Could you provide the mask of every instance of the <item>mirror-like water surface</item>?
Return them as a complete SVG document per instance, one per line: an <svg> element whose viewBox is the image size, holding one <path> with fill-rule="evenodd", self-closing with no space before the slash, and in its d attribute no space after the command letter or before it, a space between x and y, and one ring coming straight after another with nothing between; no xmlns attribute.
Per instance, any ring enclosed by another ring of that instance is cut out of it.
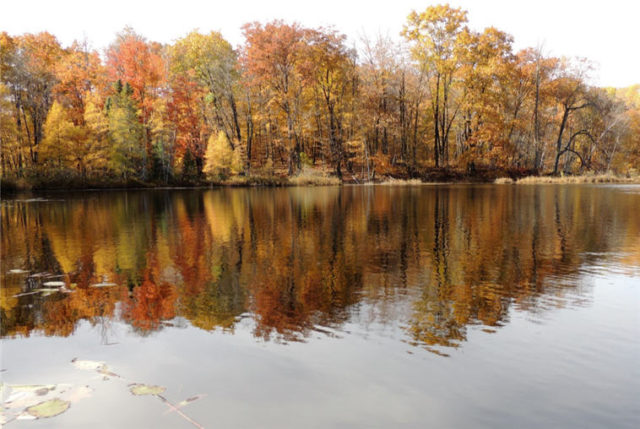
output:
<svg viewBox="0 0 640 429"><path fill-rule="evenodd" d="M52 418L8 423L9 427L350 427L637 427L640 423L640 368L640 187L634 186L460 186L368 187L59 193L40 198L2 201L1 377L15 406L4 411L8 421L20 414L15 385L55 385L46 398L73 386L88 386L87 394L74 393L69 410ZM132 382L165 387L162 395L131 395Z"/></svg>

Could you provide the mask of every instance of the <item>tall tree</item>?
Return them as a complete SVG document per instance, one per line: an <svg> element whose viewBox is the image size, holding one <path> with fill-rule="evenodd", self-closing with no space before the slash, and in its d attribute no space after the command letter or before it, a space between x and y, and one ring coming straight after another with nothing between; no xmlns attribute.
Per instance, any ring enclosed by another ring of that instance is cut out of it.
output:
<svg viewBox="0 0 640 429"><path fill-rule="evenodd" d="M436 168L446 164L449 154L449 137L452 125L459 111L460 103L454 92L455 77L462 66L463 55L468 49L469 31L466 26L467 20L467 12L447 5L430 6L422 13L412 12L409 16L403 30L403 35L412 45L412 53L414 58L423 65L430 75L429 83L434 129L434 159Z"/></svg>
<svg viewBox="0 0 640 429"><path fill-rule="evenodd" d="M16 110L15 118L17 127L26 137L30 161L35 165L38 161L38 150L44 136L43 127L50 107L53 101L52 91L57 81L54 71L56 63L64 53L56 38L48 33L44 32L37 34L25 34L12 40L4 34L2 44L4 69L2 76L3 83L8 87L13 99Z"/></svg>
<svg viewBox="0 0 640 429"><path fill-rule="evenodd" d="M345 154L344 142L349 137L345 128L345 118L349 111L351 98L353 94L352 86L354 82L355 68L355 54L345 46L346 37L332 30L320 29L308 32L308 43L305 58L301 67L303 75L314 88L322 102L324 112L322 116L326 118L328 133L328 146L331 162L337 176L341 177Z"/></svg>
<svg viewBox="0 0 640 429"><path fill-rule="evenodd" d="M144 167L140 165L144 158L146 152L143 143L144 130L138 119L138 114L133 97L134 91L128 82L124 85L118 80L114 86L115 94L107 100L106 106L109 128L109 138L110 144L109 165L111 170L126 181L135 176L145 178Z"/></svg>
<svg viewBox="0 0 640 429"><path fill-rule="evenodd" d="M242 138L236 95L239 76L237 61L237 56L231 45L222 36L219 32L212 32L206 35L194 31L176 42L171 49L172 70L176 73L181 73L194 76L198 83L208 90L205 99L211 113L210 126L214 126L224 132L233 148L234 142L239 142Z"/></svg>
<svg viewBox="0 0 640 429"><path fill-rule="evenodd" d="M245 66L248 74L255 84L266 88L268 100L267 109L269 105L278 107L285 116L286 138L286 148L288 152L288 170L291 175L300 164L301 140L299 123L301 112L303 82L300 75L299 67L302 60L305 41L305 31L297 24L287 24L281 21L274 21L267 24L253 23L247 24L242 28L246 39L244 55Z"/></svg>
<svg viewBox="0 0 640 429"><path fill-rule="evenodd" d="M139 110L139 120L142 125L142 135L144 148L141 173L143 180L147 178L151 166L152 154L152 144L150 119L156 99L160 97L165 85L166 77L166 71L165 62L161 54L161 45L155 42L149 42L143 37L135 33L130 27L126 27L122 32L117 35L115 42L110 45L106 52L108 77L113 81L120 80L124 84L128 84L132 90L131 97L136 103Z"/></svg>

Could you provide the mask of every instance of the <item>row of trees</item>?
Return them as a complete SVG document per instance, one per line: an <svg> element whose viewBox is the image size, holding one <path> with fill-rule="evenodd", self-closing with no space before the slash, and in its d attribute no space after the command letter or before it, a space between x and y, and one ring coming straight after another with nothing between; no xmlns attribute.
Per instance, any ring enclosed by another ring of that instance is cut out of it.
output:
<svg viewBox="0 0 640 429"><path fill-rule="evenodd" d="M408 16L400 44L383 37L363 41L359 50L351 47L345 36L330 28L308 28L279 21L244 25L245 43L236 49L217 32L202 34L195 31L167 46L150 41L126 27L102 55L80 42L64 49L52 34L0 35L0 119L1 164L3 177L72 177L155 182L196 181L205 175L221 177L233 174L294 174L305 164L325 167L337 175L370 179L377 173L417 175L432 167L478 168L517 168L558 173L590 170L628 173L640 164L640 85L622 90L592 87L588 82L588 62L544 56L540 48L513 52L511 36L492 27L478 33L468 28L466 11L445 6L434 6Z"/></svg>

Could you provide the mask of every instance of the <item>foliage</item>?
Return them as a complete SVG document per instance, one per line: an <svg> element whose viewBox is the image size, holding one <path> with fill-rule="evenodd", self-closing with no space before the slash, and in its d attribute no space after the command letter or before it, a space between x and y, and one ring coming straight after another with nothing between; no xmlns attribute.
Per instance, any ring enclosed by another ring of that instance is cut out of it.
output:
<svg viewBox="0 0 640 429"><path fill-rule="evenodd" d="M401 44L384 37L371 40L364 38L357 51L343 34L331 28L311 28L278 20L265 23L249 23L241 27L246 41L235 49L219 32L201 33L195 30L167 46L146 39L128 27L117 34L103 58L83 40L65 48L49 33L15 35L0 33L0 166L3 182L48 186L57 183L154 183L198 183L206 176L221 179L235 175L294 176L305 167L329 169L338 178L363 183L384 176L427 179L439 171L457 170L464 176L487 170L523 169L556 175L594 173L635 174L640 168L640 87L598 88L588 84L592 66L585 59L547 57L539 47L513 52L513 37L493 26L477 32L469 27L466 10L439 4L408 14Z"/></svg>
<svg viewBox="0 0 640 429"><path fill-rule="evenodd" d="M221 131L216 136L212 135L209 140L205 157L205 162L204 173L211 179L220 179L224 180L233 174L238 174L242 169L242 162L238 148L233 150L225 132Z"/></svg>

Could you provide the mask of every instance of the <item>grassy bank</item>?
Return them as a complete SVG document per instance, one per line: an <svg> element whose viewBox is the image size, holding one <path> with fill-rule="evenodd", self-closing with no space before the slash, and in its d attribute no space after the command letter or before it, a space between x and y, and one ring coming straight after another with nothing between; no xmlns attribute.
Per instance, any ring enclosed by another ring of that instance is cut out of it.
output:
<svg viewBox="0 0 640 429"><path fill-rule="evenodd" d="M304 168L298 175L291 177L269 174L254 174L246 176L233 176L225 179L211 180L172 181L168 183L145 182L140 180L120 181L107 178L83 180L75 177L63 179L50 180L41 178L0 178L0 193L5 194L27 191L37 191L115 189L194 188L216 186L241 187L272 187L295 186L318 186L339 185L343 182L338 178L329 174L325 170L308 169Z"/></svg>
<svg viewBox="0 0 640 429"><path fill-rule="evenodd" d="M324 169L304 168L297 175L290 177L271 174L254 174L247 176L233 176L224 180L174 181L170 183L156 183L133 180L125 182L108 179L80 180L76 178L55 181L0 178L0 192L4 195L22 191L120 189L192 188L217 186L240 187L276 187L299 186L334 186L343 184L355 184L393 186L411 186L444 183L485 183L508 184L569 184L614 183L640 184L640 174L628 177L609 174L591 174L575 176L545 176L525 175L520 172L509 172L509 177L500 177L503 171L484 171L472 173L449 169L429 170L420 174L420 178L380 176L370 182L355 179L350 181L347 175L343 181Z"/></svg>
<svg viewBox="0 0 640 429"><path fill-rule="evenodd" d="M640 184L640 176L631 176L633 177L620 176L609 174L602 174L598 175L588 175L566 176L529 176L514 180L506 177L497 178L493 183L500 184L579 184L602 183L617 183Z"/></svg>

